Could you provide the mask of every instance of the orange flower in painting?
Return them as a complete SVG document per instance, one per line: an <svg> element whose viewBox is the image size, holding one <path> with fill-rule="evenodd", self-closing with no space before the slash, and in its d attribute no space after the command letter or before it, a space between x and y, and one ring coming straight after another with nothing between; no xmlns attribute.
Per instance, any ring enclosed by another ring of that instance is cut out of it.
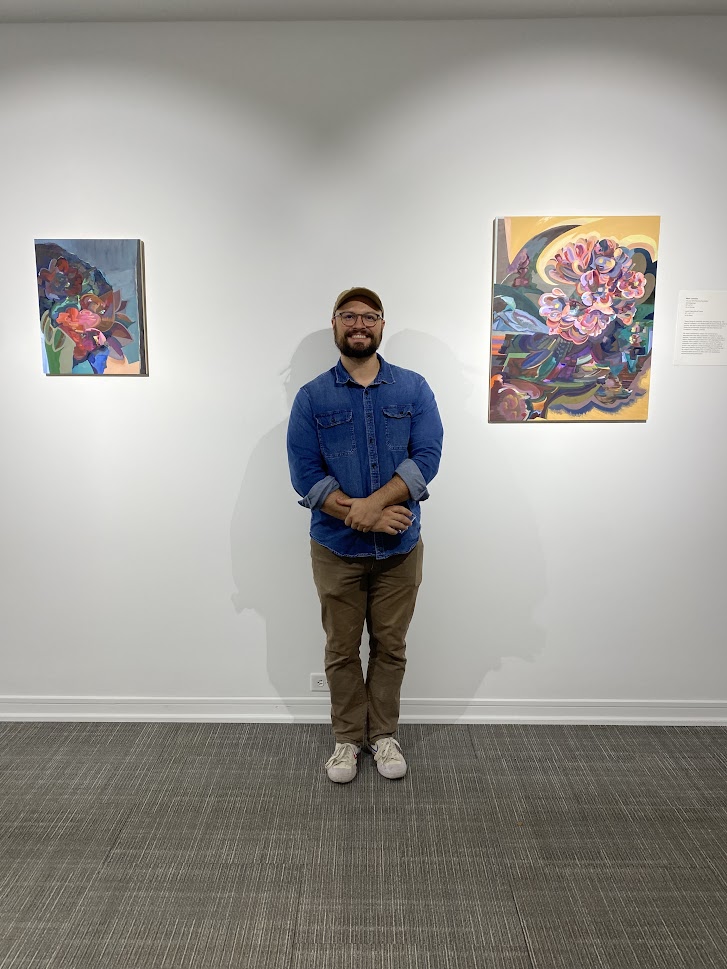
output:
<svg viewBox="0 0 727 969"><path fill-rule="evenodd" d="M58 314L57 321L58 326L72 341L74 345L74 360L78 362L84 360L99 347L104 346L107 342L106 336L97 328L96 324L99 318L96 314L86 310L80 311L75 307L70 308Z"/></svg>
<svg viewBox="0 0 727 969"><path fill-rule="evenodd" d="M56 318L59 326L66 332L83 332L89 329L96 328L99 318L97 315L87 310L80 310L76 307L69 307L68 309L59 313Z"/></svg>

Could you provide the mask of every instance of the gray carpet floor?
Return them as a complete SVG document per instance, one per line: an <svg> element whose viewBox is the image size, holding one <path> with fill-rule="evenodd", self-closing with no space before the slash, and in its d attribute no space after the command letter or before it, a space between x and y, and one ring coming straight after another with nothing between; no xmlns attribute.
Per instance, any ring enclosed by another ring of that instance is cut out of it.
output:
<svg viewBox="0 0 727 969"><path fill-rule="evenodd" d="M727 965L727 728L509 725L403 725L398 732L411 769L399 782L381 778L370 755L361 754L358 778L349 785L331 785L322 767L332 749L330 727L321 725L154 723L0 723L0 969L380 969L725 969Z"/></svg>

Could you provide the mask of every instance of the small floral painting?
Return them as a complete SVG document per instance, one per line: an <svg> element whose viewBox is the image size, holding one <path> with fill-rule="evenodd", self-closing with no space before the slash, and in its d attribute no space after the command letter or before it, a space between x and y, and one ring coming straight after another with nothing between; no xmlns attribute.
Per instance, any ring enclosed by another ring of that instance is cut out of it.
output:
<svg viewBox="0 0 727 969"><path fill-rule="evenodd" d="M144 320L143 251L141 240L46 240L35 240L37 280L44 373L58 375L147 375L147 368Z"/></svg>
<svg viewBox="0 0 727 969"><path fill-rule="evenodd" d="M517 217L496 219L491 340L490 419L491 423L537 421L645 421L647 416L660 219L655 216L611 216L603 217Z"/></svg>

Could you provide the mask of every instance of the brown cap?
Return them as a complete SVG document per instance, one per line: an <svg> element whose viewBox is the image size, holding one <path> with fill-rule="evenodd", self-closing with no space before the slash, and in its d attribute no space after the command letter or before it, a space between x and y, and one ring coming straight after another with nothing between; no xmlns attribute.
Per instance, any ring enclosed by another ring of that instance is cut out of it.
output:
<svg viewBox="0 0 727 969"><path fill-rule="evenodd" d="M381 299L373 290L363 287L352 287L342 292L336 299L333 310L333 316L337 312L341 305L349 301L362 297L376 304L383 317L384 313L383 306Z"/></svg>

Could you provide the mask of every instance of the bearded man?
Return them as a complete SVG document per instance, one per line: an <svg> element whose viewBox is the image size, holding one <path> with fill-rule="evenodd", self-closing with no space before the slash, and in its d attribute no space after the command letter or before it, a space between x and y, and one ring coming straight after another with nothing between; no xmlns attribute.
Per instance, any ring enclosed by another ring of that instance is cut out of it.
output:
<svg viewBox="0 0 727 969"><path fill-rule="evenodd" d="M311 510L311 554L314 580L321 605L323 627L326 635L325 672L330 691L335 750L325 766L330 781L345 784L356 777L358 756L364 745L372 752L380 774L389 779L402 778L408 769L396 732L399 720L401 687L406 665L406 638L422 577L423 546L421 541L420 503L430 496L427 487L439 468L443 431L434 395L422 375L391 365L378 352L385 324L381 297L366 287L355 287L342 292L335 301L331 323L340 358L336 365L302 387L297 393L290 416L287 443L292 485L301 497L299 504ZM359 656L364 622L369 634L369 656L365 679Z"/></svg>

